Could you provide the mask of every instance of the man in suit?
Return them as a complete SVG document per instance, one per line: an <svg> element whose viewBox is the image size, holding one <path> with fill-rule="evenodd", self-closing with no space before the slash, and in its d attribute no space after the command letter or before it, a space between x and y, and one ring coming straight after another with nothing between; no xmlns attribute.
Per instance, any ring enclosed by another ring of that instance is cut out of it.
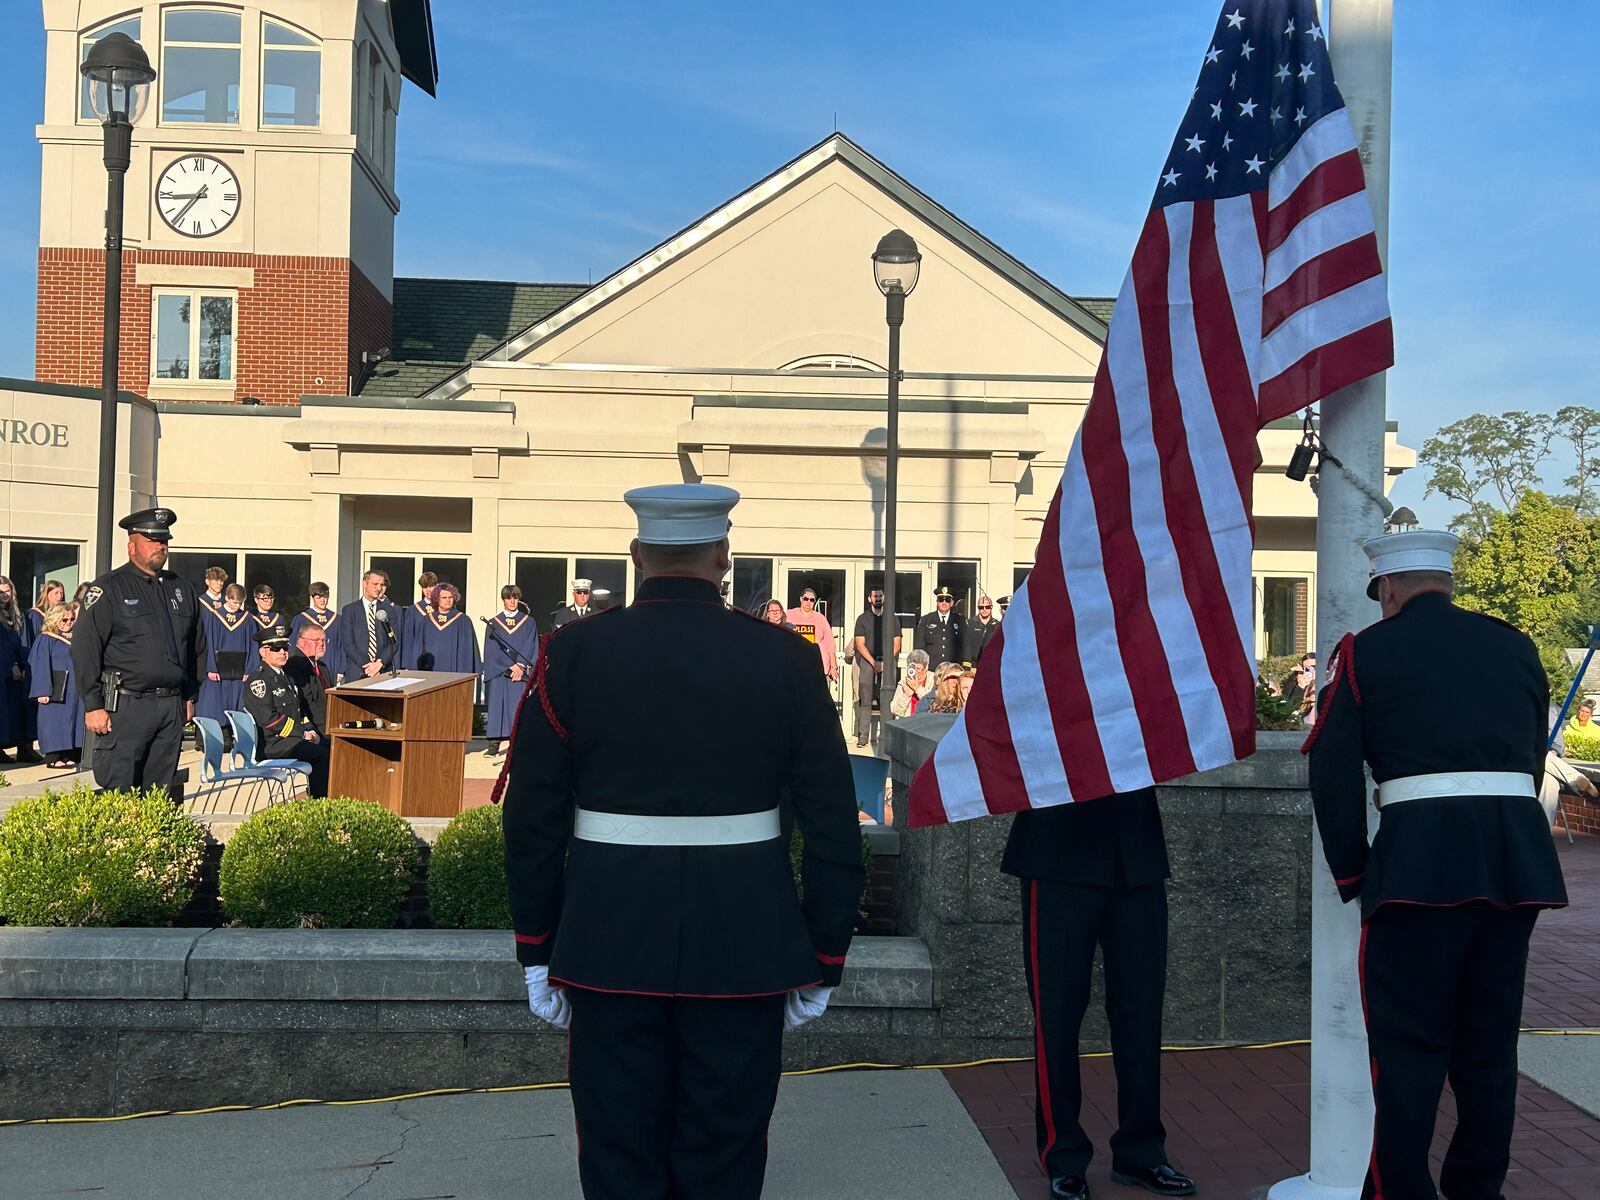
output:
<svg viewBox="0 0 1600 1200"><path fill-rule="evenodd" d="M588 616L595 611L590 604L592 588L592 580L579 578L572 581L572 603L556 610L553 615L552 622L553 628L560 628L572 622Z"/></svg>
<svg viewBox="0 0 1600 1200"><path fill-rule="evenodd" d="M257 760L289 759L307 762L311 768L307 794L312 797L326 796L329 761L329 744L309 720L303 696L285 670L289 657L288 627L280 620L278 624L259 628L254 634L260 653L261 663L245 682L243 701L246 712L253 718L259 731Z"/></svg>
<svg viewBox="0 0 1600 1200"><path fill-rule="evenodd" d="M569 624L549 638L519 716L504 779L506 871L518 958L525 968L532 1011L561 1029L571 1023L568 1073L579 1138L579 1174L588 1200L673 1196L751 1198L760 1195L766 1160L766 1132L779 1082L782 1031L821 1014L843 969L863 880L859 826L843 737L812 646L783 629L724 607L717 586L729 569L728 512L739 497L731 488L694 484L640 488L625 495L640 524L631 551L641 580L636 603ZM670 704L649 690L615 687L642 663L672 683ZM787 854L789 821L804 834L803 902L797 898Z"/></svg>
<svg viewBox="0 0 1600 1200"><path fill-rule="evenodd" d="M1019 813L1014 819L1000 869L1021 879L1025 971L1036 1024L1036 1142L1053 1200L1088 1200L1086 1173L1094 1149L1080 1122L1081 1100L1078 1036L1089 998L1091 969L1097 944L1103 953L1106 1003L1117 1084L1118 1127L1110 1139L1113 1181L1141 1186L1160 1196L1186 1196L1196 1191L1194 1181L1168 1164L1160 1108L1160 1053L1168 929L1165 883L1170 871L1155 790L1149 789Z"/></svg>
<svg viewBox="0 0 1600 1200"><path fill-rule="evenodd" d="M913 646L926 651L932 668L947 662L959 663L966 661L967 631L966 622L960 613L954 611L954 596L947 587L940 587L935 593L936 611L922 616L916 627Z"/></svg>
<svg viewBox="0 0 1600 1200"><path fill-rule="evenodd" d="M342 679L354 681L394 669L399 651L399 614L395 606L384 598L385 585L383 572L369 570L362 577L362 596L343 607L336 623L341 652Z"/></svg>
<svg viewBox="0 0 1600 1200"><path fill-rule="evenodd" d="M328 649L326 632L313 622L302 625L295 640L295 653L291 655L284 670L300 692L308 726L324 738L327 734L327 689L334 685L334 680L324 661Z"/></svg>
<svg viewBox="0 0 1600 1200"><path fill-rule="evenodd" d="M1518 630L1498 620L1458 608L1452 603L1455 536L1430 530L1380 536L1364 545L1374 573L1367 594L1380 602L1383 619L1340 642L1308 745L1312 797L1325 857L1343 900L1360 900L1364 932L1359 963L1375 1098L1373 1149L1363 1197L1434 1197L1429 1158L1440 1093L1448 1076L1454 1093L1458 1124L1442 1163L1439 1188L1449 1198L1498 1198L1508 1169L1516 1102L1518 1037L1528 946L1538 909L1565 906L1566 894L1546 815L1538 800L1548 737L1548 682L1535 645ZM1439 665L1449 662L1462 693L1449 705L1439 704ZM1367 766L1378 785L1379 830L1369 844Z"/></svg>

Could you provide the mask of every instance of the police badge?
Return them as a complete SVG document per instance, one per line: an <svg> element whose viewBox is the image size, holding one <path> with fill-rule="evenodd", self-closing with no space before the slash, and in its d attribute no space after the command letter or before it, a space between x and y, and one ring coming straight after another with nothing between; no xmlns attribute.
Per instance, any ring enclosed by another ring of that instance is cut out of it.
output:
<svg viewBox="0 0 1600 1200"><path fill-rule="evenodd" d="M104 594L103 589L97 586L91 586L86 592L84 596L83 602L85 609L90 608L102 598Z"/></svg>
<svg viewBox="0 0 1600 1200"><path fill-rule="evenodd" d="M267 692L267 685L265 680L259 679L250 681L250 692L258 699L264 699Z"/></svg>

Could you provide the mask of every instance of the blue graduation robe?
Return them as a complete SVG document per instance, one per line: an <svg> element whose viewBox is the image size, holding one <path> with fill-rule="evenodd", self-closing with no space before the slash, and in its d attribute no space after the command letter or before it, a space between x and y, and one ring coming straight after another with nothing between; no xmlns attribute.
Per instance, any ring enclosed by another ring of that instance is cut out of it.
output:
<svg viewBox="0 0 1600 1200"><path fill-rule="evenodd" d="M424 651L423 643L425 630L433 620L434 610L425 600L420 599L411 605L400 609L397 630L399 644L396 662L402 669L432 669L419 666L420 657Z"/></svg>
<svg viewBox="0 0 1600 1200"><path fill-rule="evenodd" d="M319 613L313 608L304 609L294 617L290 631L291 645L297 640L302 629L309 625L314 624L321 628L327 636L330 652L333 644L334 633L331 628L338 617L338 612L331 607Z"/></svg>
<svg viewBox="0 0 1600 1200"><path fill-rule="evenodd" d="M538 643L537 623L525 612L509 613L503 610L492 621L486 632L483 650L483 675L487 703L486 736L491 739L507 739L531 672L531 666L526 667L523 681L514 681L506 674L515 660L530 664L537 661ZM514 659L500 639L509 644L520 657Z"/></svg>
<svg viewBox="0 0 1600 1200"><path fill-rule="evenodd" d="M481 659L472 619L458 609L442 615L435 613L420 621L420 632L415 639L418 645L414 653L408 650L411 660L408 669L459 672L478 674L481 668Z"/></svg>
<svg viewBox="0 0 1600 1200"><path fill-rule="evenodd" d="M243 653L245 657L245 675L251 670L247 663L253 650L259 660L259 652L252 635L256 625L247 612L212 614L208 605L202 609L207 647L207 659L204 665L196 705L196 715L218 720L225 734L229 728L225 711L242 709L244 677L213 681L206 676L218 672L217 652Z"/></svg>
<svg viewBox="0 0 1600 1200"><path fill-rule="evenodd" d="M246 626L253 634L256 628L265 628L282 622L282 618L274 609L264 614L252 606L247 612ZM247 652L245 672L247 678L260 664L259 647L252 636Z"/></svg>
<svg viewBox="0 0 1600 1200"><path fill-rule="evenodd" d="M208 610L215 614L219 614L225 611L225 600L222 593L213 594L207 590L199 590L197 597L202 606L203 610Z"/></svg>
<svg viewBox="0 0 1600 1200"><path fill-rule="evenodd" d="M54 634L41 633L35 640L30 651L31 684L30 698L37 710L37 737L40 751L48 758L83 746L84 707L73 677L70 639ZM67 672L65 702L38 703L38 698L50 696L53 690L54 672Z"/></svg>
<svg viewBox="0 0 1600 1200"><path fill-rule="evenodd" d="M22 748L32 741L33 723L28 709L37 706L29 699L28 656L31 630L27 621L19 619L18 628L0 621L0 641L5 644L4 694L6 714L4 741L0 746ZM12 666L21 667L21 679L12 678Z"/></svg>

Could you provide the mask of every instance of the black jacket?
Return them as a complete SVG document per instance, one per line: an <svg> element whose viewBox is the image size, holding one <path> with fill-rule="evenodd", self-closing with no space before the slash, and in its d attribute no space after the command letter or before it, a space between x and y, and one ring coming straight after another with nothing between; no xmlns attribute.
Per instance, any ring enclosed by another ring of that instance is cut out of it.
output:
<svg viewBox="0 0 1600 1200"><path fill-rule="evenodd" d="M73 676L86 710L93 711L107 706L101 679L102 671L120 670L124 689L135 691L174 689L186 700L198 696L200 666L207 658L205 635L200 618L200 605L191 583L168 570L151 577L129 562L96 579L85 593L72 644Z"/></svg>
<svg viewBox="0 0 1600 1200"><path fill-rule="evenodd" d="M1368 847L1365 761L1377 783L1413 775L1472 770L1524 773L1542 781L1548 716L1548 681L1533 643L1521 632L1494 619L1458 608L1440 593L1416 596L1396 615L1344 640L1318 704L1318 721L1308 742L1311 789L1324 851L1343 900L1361 898L1364 917L1386 903L1560 907L1567 899L1546 816L1535 797L1416 798L1382 810L1379 832Z"/></svg>
<svg viewBox="0 0 1600 1200"><path fill-rule="evenodd" d="M327 689L334 685L334 678L326 658L313 661L296 651L290 657L284 669L300 693L304 713L309 724L321 735L326 735Z"/></svg>
<svg viewBox="0 0 1600 1200"><path fill-rule="evenodd" d="M966 623L966 661L977 665L982 653L998 633L1000 626L1000 621L992 619L986 623L975 619Z"/></svg>
<svg viewBox="0 0 1600 1200"><path fill-rule="evenodd" d="M1001 863L1002 872L1022 878L1094 886L1142 886L1171 877L1164 833L1154 787L1087 801L1021 812L1014 818Z"/></svg>
<svg viewBox="0 0 1600 1200"><path fill-rule="evenodd" d="M915 629L912 646L928 652L930 672L943 662L959 663L964 661L967 650L967 622L958 612L951 612L947 622L941 620L937 611L922 616Z"/></svg>
<svg viewBox="0 0 1600 1200"><path fill-rule="evenodd" d="M771 994L818 982L838 983L853 928L864 875L854 787L837 715L811 645L786 630L724 607L715 586L699 578L655 577L643 582L634 602L564 626L547 641L540 674L518 717L503 804L507 876L519 960L526 965L549 964L552 979L582 988L646 994L732 997ZM785 838L741 845L694 847L625 846L571 838L574 806L598 812L677 816L729 815L782 808L804 834L803 903L797 898Z"/></svg>
<svg viewBox="0 0 1600 1200"><path fill-rule="evenodd" d="M263 662L244 683L243 708L255 721L260 734L257 749L258 759L286 757L301 741L309 728L302 695L286 670L276 670Z"/></svg>

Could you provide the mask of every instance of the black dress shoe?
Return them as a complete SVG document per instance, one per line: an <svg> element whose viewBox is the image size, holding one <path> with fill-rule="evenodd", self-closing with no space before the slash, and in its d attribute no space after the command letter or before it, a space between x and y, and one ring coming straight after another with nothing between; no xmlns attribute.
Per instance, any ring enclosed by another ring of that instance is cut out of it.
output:
<svg viewBox="0 0 1600 1200"><path fill-rule="evenodd" d="M16 756L19 763L30 764L39 764L45 761L43 757L30 747L28 748L19 748Z"/></svg>
<svg viewBox="0 0 1600 1200"><path fill-rule="evenodd" d="M1192 1179L1164 1163L1154 1167L1131 1172L1126 1172L1113 1168L1111 1172L1111 1180L1118 1184L1142 1187L1158 1195L1174 1197L1193 1195L1196 1191L1196 1185Z"/></svg>
<svg viewBox="0 0 1600 1200"><path fill-rule="evenodd" d="M1088 1200L1090 1194L1088 1183L1084 1177L1075 1175L1052 1178L1050 1188L1051 1200Z"/></svg>

